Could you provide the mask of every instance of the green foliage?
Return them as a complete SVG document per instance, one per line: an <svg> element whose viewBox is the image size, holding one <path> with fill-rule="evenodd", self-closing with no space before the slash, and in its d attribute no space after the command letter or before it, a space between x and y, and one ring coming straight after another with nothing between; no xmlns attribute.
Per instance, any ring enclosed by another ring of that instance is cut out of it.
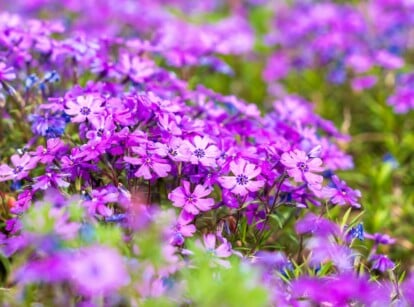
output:
<svg viewBox="0 0 414 307"><path fill-rule="evenodd" d="M193 257L194 264L192 268L185 270L182 274L188 287L186 295L191 303L191 305L203 307L218 306L234 307L239 306L249 306L253 307L268 306L268 294L263 286L259 284L257 272L253 271L251 267L243 264L241 260L233 256L230 262L231 266L228 268L216 264L212 255L195 247L191 250L195 250Z"/></svg>

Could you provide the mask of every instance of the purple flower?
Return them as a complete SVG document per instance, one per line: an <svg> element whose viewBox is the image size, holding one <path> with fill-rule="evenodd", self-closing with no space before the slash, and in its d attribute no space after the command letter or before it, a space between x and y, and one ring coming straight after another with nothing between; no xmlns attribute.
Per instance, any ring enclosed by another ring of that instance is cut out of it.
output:
<svg viewBox="0 0 414 307"><path fill-rule="evenodd" d="M58 254L56 255L52 255L44 259L34 260L30 261L20 268L19 268L15 274L15 277L18 283L20 284L41 283L39 282L48 283L54 283L61 282L67 279L69 273L68 266L70 263L69 259L62 254Z"/></svg>
<svg viewBox="0 0 414 307"><path fill-rule="evenodd" d="M308 212L304 217L296 223L295 227L296 233L301 234L312 233L313 235L324 236L336 235L339 234L339 230L338 226L334 223L320 216L318 216L310 212Z"/></svg>
<svg viewBox="0 0 414 307"><path fill-rule="evenodd" d="M0 165L0 181L13 180L20 180L26 177L32 169L36 167L39 158L34 157L30 157L26 152L21 158L19 155L15 154L11 157L11 161L14 167L13 168L6 164Z"/></svg>
<svg viewBox="0 0 414 307"><path fill-rule="evenodd" d="M120 72L127 76L136 83L140 83L155 73L157 68L153 62L147 59L144 59L136 56L132 56L126 53L121 55L119 68Z"/></svg>
<svg viewBox="0 0 414 307"><path fill-rule="evenodd" d="M60 113L53 113L46 111L38 114L33 114L29 115L28 119L32 124L31 128L33 133L48 138L56 138L61 136L64 132L67 122L64 114Z"/></svg>
<svg viewBox="0 0 414 307"><path fill-rule="evenodd" d="M133 152L138 154L140 157L124 157L124 161L133 165L138 165L139 167L137 171L133 174L137 177L142 177L147 180L149 180L155 177L167 177L169 172L171 171L171 166L166 159L162 158L156 154L154 150L148 150L141 146L137 147L132 147ZM155 176L151 173L155 173Z"/></svg>
<svg viewBox="0 0 414 307"><path fill-rule="evenodd" d="M281 163L287 168L287 172L289 176L293 177L296 182L305 182L313 186L317 187L321 187L323 179L322 175L317 175L312 172L320 172L324 170L322 166L322 160L318 158L311 158L303 151L296 149L295 150L288 152L283 153L281 157Z"/></svg>
<svg viewBox="0 0 414 307"><path fill-rule="evenodd" d="M115 125L112 116L102 117L104 116L98 116L100 117L95 117L91 119L91 123L93 127L94 128L90 130L86 133L86 137L89 139L106 139L110 137L113 133L115 129Z"/></svg>
<svg viewBox="0 0 414 307"><path fill-rule="evenodd" d="M0 62L0 81L10 81L15 79L16 78L16 74L13 67L7 67L7 66L4 62Z"/></svg>
<svg viewBox="0 0 414 307"><path fill-rule="evenodd" d="M186 237L192 237L196 231L196 227L193 223L194 219L194 215L191 214L184 210L180 213L180 214L177 220L173 226L172 228L172 232L170 240L170 244L174 246L180 246L184 244L185 238Z"/></svg>
<svg viewBox="0 0 414 307"><path fill-rule="evenodd" d="M81 293L88 296L107 295L115 291L129 283L129 277L122 257L114 250L106 247L96 246L82 248L71 260L68 264L70 273L71 280L78 290Z"/></svg>
<svg viewBox="0 0 414 307"><path fill-rule="evenodd" d="M214 205L214 198L203 198L211 193L212 189L201 185L196 185L192 193L189 181L182 181L182 186L175 189L169 193L168 198L172 201L174 206L181 208L190 213L195 215L202 211L207 211L211 209Z"/></svg>
<svg viewBox="0 0 414 307"><path fill-rule="evenodd" d="M51 163L54 159L59 157L62 153L64 153L67 149L63 141L58 138L52 138L47 140L46 149L42 146L38 146L36 150L36 151L31 153L33 156L38 158L40 163L42 163L46 164Z"/></svg>
<svg viewBox="0 0 414 307"><path fill-rule="evenodd" d="M220 151L217 146L213 145L209 138L206 136L202 137L198 136L194 136L193 143L187 141L188 150L192 153L188 160L193 164L200 164L204 166L215 167L216 165L216 159L220 156ZM183 146L183 150L187 151L187 149Z"/></svg>
<svg viewBox="0 0 414 307"><path fill-rule="evenodd" d="M368 89L374 86L377 82L377 77L375 76L361 76L363 77L358 77L353 79L351 83L351 85L354 91L359 92L364 91L362 90Z"/></svg>
<svg viewBox="0 0 414 307"><path fill-rule="evenodd" d="M231 190L235 194L243 196L247 195L250 192L255 192L261 189L264 185L265 181L263 180L251 180L258 176L261 172L261 168L257 167L253 164L249 163L243 159L239 159L237 162L233 161L230 164L230 169L235 176L223 176L218 179L219 183L225 188Z"/></svg>
<svg viewBox="0 0 414 307"><path fill-rule="evenodd" d="M341 205L350 205L359 209L362 206L358 203L358 199L362 196L359 190L354 190L346 185L345 181L339 179L339 177L335 175L331 176L331 181L330 185L322 190L323 197L327 198L334 204Z"/></svg>
<svg viewBox="0 0 414 307"><path fill-rule="evenodd" d="M221 244L219 244L216 248L217 242L217 238L215 234L205 234L207 235L203 235L203 240L206 251L216 257L221 258L226 258L232 255L232 250L231 245L225 238L221 238ZM216 259L216 262L220 265L227 267L231 264L227 261L220 259Z"/></svg>
<svg viewBox="0 0 414 307"><path fill-rule="evenodd" d="M379 272L383 272L394 269L395 265L394 262L389 259L386 255L380 254L374 254L370 259L370 260L372 264L372 268L381 271Z"/></svg>
<svg viewBox="0 0 414 307"><path fill-rule="evenodd" d="M289 260L284 253L280 252L259 251L254 255L253 262L255 264L257 264L263 267L263 269L268 270L276 270L282 272L286 270L288 270L292 268L292 264Z"/></svg>
<svg viewBox="0 0 414 307"><path fill-rule="evenodd" d="M376 60L378 64L379 65L385 68L390 69L397 69L401 68L404 64L404 63L403 59L388 52L389 51L381 50L376 55Z"/></svg>
<svg viewBox="0 0 414 307"><path fill-rule="evenodd" d="M52 171L49 171L45 174L34 178L35 183L32 186L35 191L39 189L45 190L51 187L55 187L55 188L59 187L66 188L70 185L67 181L63 180L68 177L68 174L56 173Z"/></svg>
<svg viewBox="0 0 414 307"><path fill-rule="evenodd" d="M386 234L377 233L371 234L365 233L365 238L369 239L374 240L375 244L382 244L387 245L389 244L393 244L397 241L395 239Z"/></svg>
<svg viewBox="0 0 414 307"><path fill-rule="evenodd" d="M66 109L65 110L66 114L72 116L72 122L79 123L98 116L98 115L102 115L103 111L102 103L101 99L93 95L85 95L79 96L73 100L68 100L65 105Z"/></svg>

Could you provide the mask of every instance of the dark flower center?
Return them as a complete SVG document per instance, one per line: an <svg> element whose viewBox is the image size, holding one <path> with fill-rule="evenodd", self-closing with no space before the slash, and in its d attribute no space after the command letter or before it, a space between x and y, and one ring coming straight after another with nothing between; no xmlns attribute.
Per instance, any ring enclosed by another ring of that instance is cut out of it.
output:
<svg viewBox="0 0 414 307"><path fill-rule="evenodd" d="M90 266L90 271L89 269L90 276L92 276L98 278L100 277L101 273L100 269L96 264L95 266L94 264Z"/></svg>
<svg viewBox="0 0 414 307"><path fill-rule="evenodd" d="M23 169L23 167L22 166L18 166L14 168L13 173L16 174L20 173Z"/></svg>
<svg viewBox="0 0 414 307"><path fill-rule="evenodd" d="M89 115L91 111L90 108L86 107L82 107L80 110L80 113L85 116Z"/></svg>
<svg viewBox="0 0 414 307"><path fill-rule="evenodd" d="M236 176L236 181L238 185L245 185L247 184L249 180L247 176L243 174L241 174Z"/></svg>
<svg viewBox="0 0 414 307"><path fill-rule="evenodd" d="M187 198L187 202L191 204L195 203L196 201L196 197L192 196L194 195L189 195Z"/></svg>
<svg viewBox="0 0 414 307"><path fill-rule="evenodd" d="M177 150L176 150L172 148L171 147L168 151L169 154L173 156L177 156L178 153Z"/></svg>
<svg viewBox="0 0 414 307"><path fill-rule="evenodd" d="M153 164L152 163L152 162L151 158L147 157L144 162L144 164L149 165Z"/></svg>
<svg viewBox="0 0 414 307"><path fill-rule="evenodd" d="M305 172L309 170L309 168L307 164L303 162L298 162L297 165L297 167L301 170Z"/></svg>
<svg viewBox="0 0 414 307"><path fill-rule="evenodd" d="M102 136L104 132L105 131L101 128L97 130L97 134L99 137L103 137Z"/></svg>
<svg viewBox="0 0 414 307"><path fill-rule="evenodd" d="M202 149L197 148L194 152L193 154L198 158L199 158L199 159L204 157L205 155L205 151Z"/></svg>

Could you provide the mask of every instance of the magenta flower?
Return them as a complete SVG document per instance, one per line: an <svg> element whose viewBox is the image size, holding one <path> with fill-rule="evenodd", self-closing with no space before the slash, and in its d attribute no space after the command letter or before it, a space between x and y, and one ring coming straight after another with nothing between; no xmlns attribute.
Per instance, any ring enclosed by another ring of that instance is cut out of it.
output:
<svg viewBox="0 0 414 307"><path fill-rule="evenodd" d="M335 175L332 175L332 182L329 187L323 188L323 196L329 199L334 204L341 205L345 205L347 204L360 209L361 205L358 203L358 199L362 196L359 190L354 190L347 186L345 182Z"/></svg>
<svg viewBox="0 0 414 307"><path fill-rule="evenodd" d="M361 77L357 77L352 80L351 85L354 91L359 92L364 91L362 90L368 89L374 86L377 82L377 77L375 76L363 76Z"/></svg>
<svg viewBox="0 0 414 307"><path fill-rule="evenodd" d="M174 246L180 246L184 244L185 238L186 237L192 237L196 231L196 228L193 222L195 217L195 216L190 213L186 212L188 211L183 210L180 214L175 223L173 224L171 237L170 239L170 243Z"/></svg>
<svg viewBox="0 0 414 307"><path fill-rule="evenodd" d="M208 137L195 136L192 143L188 142L188 148L191 153L189 159L192 164L200 164L205 166L216 167L216 160L220 154L220 150L214 145L210 143L212 143Z"/></svg>
<svg viewBox="0 0 414 307"><path fill-rule="evenodd" d="M339 229L338 225L329 220L326 219L320 216L315 215L314 213L308 212L303 218L296 223L295 228L296 232L301 235L309 233L323 237L326 237L332 235L339 235Z"/></svg>
<svg viewBox="0 0 414 307"><path fill-rule="evenodd" d="M13 67L7 67L5 63L4 62L0 62L0 81L10 81L16 78L16 74Z"/></svg>
<svg viewBox="0 0 414 307"><path fill-rule="evenodd" d="M323 171L322 160L318 158L311 158L303 151L296 149L295 150L288 152L283 153L281 157L281 163L287 168L287 172L289 176L293 178L297 182L305 182L313 186L317 187L321 187L323 179L322 175L317 175L312 172L319 172Z"/></svg>
<svg viewBox="0 0 414 307"><path fill-rule="evenodd" d="M386 234L378 233L371 234L365 233L365 238L373 240L376 245L381 244L387 245L389 244L393 244L397 241L395 239Z"/></svg>
<svg viewBox="0 0 414 307"><path fill-rule="evenodd" d="M36 167L39 158L31 157L26 153L20 157L19 155L15 154L11 157L11 161L14 167L10 167L9 165L5 164L0 165L0 181L13 180L20 180L27 176L32 169Z"/></svg>
<svg viewBox="0 0 414 307"><path fill-rule="evenodd" d="M63 153L67 150L67 148L64 143L63 141L58 138L52 138L47 140L46 148L42 146L38 146L35 151L31 153L34 157L37 157L40 163L42 163L46 164L50 163L55 159L59 157Z"/></svg>
<svg viewBox="0 0 414 307"><path fill-rule="evenodd" d="M70 184L66 181L65 180L68 176L68 174L58 173L48 171L46 174L39 176L34 178L35 183L32 186L34 190L36 190L40 189L45 190L51 187L60 187L67 188Z"/></svg>
<svg viewBox="0 0 414 307"><path fill-rule="evenodd" d="M221 242L218 244L216 235L211 233L209 234L203 235L203 238L204 246L207 252L215 257L216 257L215 262L220 265L224 267L230 267L230 263L226 260L219 258L227 258L231 256L233 252L232 249L231 244L224 238L219 237L219 238ZM216 247L217 244L218 246Z"/></svg>
<svg viewBox="0 0 414 307"><path fill-rule="evenodd" d="M201 211L207 211L211 209L214 205L214 198L203 199L212 192L211 188L200 185L196 185L193 191L191 191L190 182L186 181L182 181L182 186L175 189L169 193L168 198L173 201L173 205L177 207L182 208L186 211L192 214L197 214Z"/></svg>
<svg viewBox="0 0 414 307"><path fill-rule="evenodd" d="M261 189L264 185L264 180L251 180L257 177L261 172L261 168L254 165L240 158L237 162L233 161L230 164L230 169L235 176L223 176L218 179L219 183L225 188L231 190L235 194L243 196L247 195L250 192L255 192Z"/></svg>
<svg viewBox="0 0 414 307"><path fill-rule="evenodd" d="M132 56L128 54L122 54L120 58L120 72L124 74L129 77L133 81L139 83L144 81L144 80L152 75L156 72L156 66L152 61L135 56Z"/></svg>
<svg viewBox="0 0 414 307"><path fill-rule="evenodd" d="M372 268L377 270L381 272L386 272L384 271L392 270L395 266L394 262L387 257L386 255L380 254L376 254L372 256L370 260L372 264Z"/></svg>
<svg viewBox="0 0 414 307"><path fill-rule="evenodd" d="M106 247L94 246L81 249L77 255L68 263L71 274L71 279L80 293L91 296L107 294L111 292L115 291L129 283L129 277L125 265L121 256L116 251Z"/></svg>
<svg viewBox="0 0 414 307"><path fill-rule="evenodd" d="M138 170L133 174L137 177L142 177L147 180L154 178L153 172L158 177L167 177L169 172L171 171L171 166L168 162L168 160L162 158L156 154L149 151L142 147L133 147L133 151L139 155L139 157L124 157L124 161L133 165L139 165Z"/></svg>
<svg viewBox="0 0 414 307"><path fill-rule="evenodd" d="M94 118L99 115L102 115L103 112L102 101L93 95L85 95L77 97L75 100L68 100L65 105L66 109L65 108L65 113L72 116L72 122L78 123L83 122L89 119Z"/></svg>

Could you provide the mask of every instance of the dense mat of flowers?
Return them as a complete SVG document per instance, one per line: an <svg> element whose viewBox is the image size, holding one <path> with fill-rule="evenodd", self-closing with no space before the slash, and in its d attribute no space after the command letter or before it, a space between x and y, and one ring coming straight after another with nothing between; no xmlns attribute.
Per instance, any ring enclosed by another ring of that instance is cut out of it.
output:
<svg viewBox="0 0 414 307"><path fill-rule="evenodd" d="M343 150L351 138L315 112L313 104L297 94L287 94L280 83L291 72L329 65L328 81L338 83L352 77L352 88L359 92L377 83L376 68L394 72L404 66L403 54L411 49L408 39L413 22L411 1L372 1L359 5L298 1L291 5L268 3L264 1L196 1L126 1L31 1L17 0L12 4L0 3L5 11L0 14L0 87L1 137L0 192L2 207L1 259L2 285L0 296L5 305L40 303L58 306L309 306L313 305L342 306L360 304L369 306L414 305L414 278L395 275L396 262L383 253L383 248L396 242L386 234L366 232L360 222L361 194L357 187L349 186L340 176L354 167L353 158ZM262 98L272 102L265 111L235 95L225 95L193 81L196 73L233 75L234 71L225 59L230 57L255 62L257 34L247 18L250 7L265 6L274 13L273 28L265 36L265 42L271 50L262 76L268 82L269 96ZM407 112L413 107L411 83L412 76L408 73L399 76L394 94L387 99L397 112ZM226 12L218 21L208 23L199 15Z"/></svg>

